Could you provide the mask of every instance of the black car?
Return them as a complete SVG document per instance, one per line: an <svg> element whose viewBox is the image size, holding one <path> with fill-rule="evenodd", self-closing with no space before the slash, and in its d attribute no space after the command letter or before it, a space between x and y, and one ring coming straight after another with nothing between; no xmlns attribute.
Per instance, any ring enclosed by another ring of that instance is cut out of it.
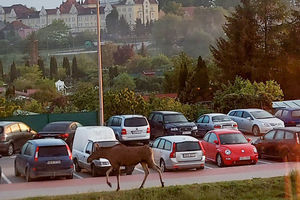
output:
<svg viewBox="0 0 300 200"><path fill-rule="evenodd" d="M36 136L36 132L29 127L29 126L22 122L6 121L1 121L0 124L0 152L10 156L17 150L21 149L24 144L30 139L32 139Z"/></svg>
<svg viewBox="0 0 300 200"><path fill-rule="evenodd" d="M283 160L290 161L295 160L300 157L300 127L285 127L281 128L276 128L268 132L263 136L262 136L253 143L256 147L259 155L260 157L264 157L279 158Z"/></svg>
<svg viewBox="0 0 300 200"><path fill-rule="evenodd" d="M196 136L198 132L196 124L193 122L189 122L183 114L178 112L168 111L155 111L150 114L149 119L150 128L151 132L150 136L152 139L160 136L173 135L189 135Z"/></svg>
<svg viewBox="0 0 300 200"><path fill-rule="evenodd" d="M36 178L43 177L60 177L62 176L68 179L72 179L74 170L71 151L69 147L63 140L59 139L53 139L47 138L45 139L29 140L23 147L20 154L17 155L14 162L15 176L24 175L27 182L29 182Z"/></svg>
<svg viewBox="0 0 300 200"><path fill-rule="evenodd" d="M82 126L80 123L71 121L60 121L56 122L52 122L48 124L38 133L36 138L40 138L51 137L63 139L69 146L72 150L72 145L74 137L75 132L77 128L77 127Z"/></svg>

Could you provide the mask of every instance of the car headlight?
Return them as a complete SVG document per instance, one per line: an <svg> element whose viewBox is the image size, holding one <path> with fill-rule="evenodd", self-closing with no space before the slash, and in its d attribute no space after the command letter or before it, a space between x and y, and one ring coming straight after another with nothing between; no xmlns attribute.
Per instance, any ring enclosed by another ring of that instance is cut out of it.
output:
<svg viewBox="0 0 300 200"><path fill-rule="evenodd" d="M257 153L257 151L256 147L253 147L254 154L255 153Z"/></svg>
<svg viewBox="0 0 300 200"><path fill-rule="evenodd" d="M225 154L228 155L232 154L231 153L231 152L228 148L226 151L225 149Z"/></svg>
<svg viewBox="0 0 300 200"><path fill-rule="evenodd" d="M268 123L262 122L262 125L266 127L272 126Z"/></svg>
<svg viewBox="0 0 300 200"><path fill-rule="evenodd" d="M178 128L170 128L170 131L178 131Z"/></svg>
<svg viewBox="0 0 300 200"><path fill-rule="evenodd" d="M195 127L192 127L192 130L197 130L197 126L193 126Z"/></svg>

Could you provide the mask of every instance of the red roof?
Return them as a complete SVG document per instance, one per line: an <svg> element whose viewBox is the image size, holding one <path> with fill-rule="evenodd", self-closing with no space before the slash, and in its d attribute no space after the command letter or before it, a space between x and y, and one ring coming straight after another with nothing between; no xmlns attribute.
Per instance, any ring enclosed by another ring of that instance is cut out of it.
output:
<svg viewBox="0 0 300 200"><path fill-rule="evenodd" d="M21 4L15 4L17 5L13 5L9 7L3 7L3 8L5 12L6 13L10 13L13 8L18 18L21 16L23 16L25 14L34 13L35 11L30 9L25 6Z"/></svg>
<svg viewBox="0 0 300 200"><path fill-rule="evenodd" d="M26 25L19 21L13 21L11 24L15 30L24 29L32 29L30 27Z"/></svg>
<svg viewBox="0 0 300 200"><path fill-rule="evenodd" d="M82 4L86 5L93 4L97 4L97 0L84 0L86 1Z"/></svg>
<svg viewBox="0 0 300 200"><path fill-rule="evenodd" d="M173 99L177 98L177 93L168 93L166 94L155 94L154 96L161 99L166 98L173 98ZM147 100L145 101L149 100L150 96L151 95L147 95L143 96L144 100Z"/></svg>

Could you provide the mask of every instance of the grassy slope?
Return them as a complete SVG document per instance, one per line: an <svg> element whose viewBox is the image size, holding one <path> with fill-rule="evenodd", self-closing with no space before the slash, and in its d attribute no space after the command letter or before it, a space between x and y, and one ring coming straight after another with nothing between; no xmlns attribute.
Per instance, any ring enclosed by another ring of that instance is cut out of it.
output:
<svg viewBox="0 0 300 200"><path fill-rule="evenodd" d="M70 199L75 200L136 200L201 200L199 199L208 200L226 200L239 199L237 200L246 199L253 200L257 199L266 200L284 199L284 177L275 177L277 178L261 179L255 179L243 181L238 181L203 184L197 184L181 186L172 186L164 188L149 188L141 190L132 190L116 192L110 192L92 193L51 197L45 197L27 198L33 200L58 200L62 199L66 200Z"/></svg>

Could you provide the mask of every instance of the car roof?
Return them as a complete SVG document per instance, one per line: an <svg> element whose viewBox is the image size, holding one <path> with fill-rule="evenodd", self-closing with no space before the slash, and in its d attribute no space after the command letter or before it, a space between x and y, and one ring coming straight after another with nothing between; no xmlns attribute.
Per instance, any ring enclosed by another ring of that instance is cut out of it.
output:
<svg viewBox="0 0 300 200"><path fill-rule="evenodd" d="M70 124L76 121L57 121L55 122L51 122L46 125L51 124L51 125L54 124Z"/></svg>
<svg viewBox="0 0 300 200"><path fill-rule="evenodd" d="M22 123L24 122L12 121L0 121L0 126L5 126L16 123Z"/></svg>
<svg viewBox="0 0 300 200"><path fill-rule="evenodd" d="M277 110L290 110L288 111L300 110L300 108L293 108L290 107L286 108L280 108Z"/></svg>
<svg viewBox="0 0 300 200"><path fill-rule="evenodd" d="M238 133L242 133L238 130L228 129L216 129L209 132L212 132L218 135L219 134L225 134Z"/></svg>
<svg viewBox="0 0 300 200"><path fill-rule="evenodd" d="M235 111L246 111L250 112L257 111L265 111L265 110L254 108L250 108L248 109L235 109L230 111L230 112Z"/></svg>
<svg viewBox="0 0 300 200"><path fill-rule="evenodd" d="M128 118L142 117L146 118L142 115L116 115L112 117L119 117L127 119Z"/></svg>
<svg viewBox="0 0 300 200"><path fill-rule="evenodd" d="M177 142L192 141L199 141L199 140L191 136L183 135L176 135L172 136L164 136L159 138L165 139L171 142Z"/></svg>
<svg viewBox="0 0 300 200"><path fill-rule="evenodd" d="M155 113L168 114L182 114L182 113L174 111L154 111L151 113Z"/></svg>
<svg viewBox="0 0 300 200"><path fill-rule="evenodd" d="M31 143L37 146L59 146L67 144L62 140L60 139L48 138L44 138L46 139L40 139L30 140Z"/></svg>
<svg viewBox="0 0 300 200"><path fill-rule="evenodd" d="M279 128L275 128L272 130L285 130L293 132L300 132L300 127L281 127Z"/></svg>
<svg viewBox="0 0 300 200"><path fill-rule="evenodd" d="M224 116L222 115L227 116L226 114L220 113L207 113L209 114L205 114L203 115L207 115L211 117L218 116L222 116L220 115Z"/></svg>

